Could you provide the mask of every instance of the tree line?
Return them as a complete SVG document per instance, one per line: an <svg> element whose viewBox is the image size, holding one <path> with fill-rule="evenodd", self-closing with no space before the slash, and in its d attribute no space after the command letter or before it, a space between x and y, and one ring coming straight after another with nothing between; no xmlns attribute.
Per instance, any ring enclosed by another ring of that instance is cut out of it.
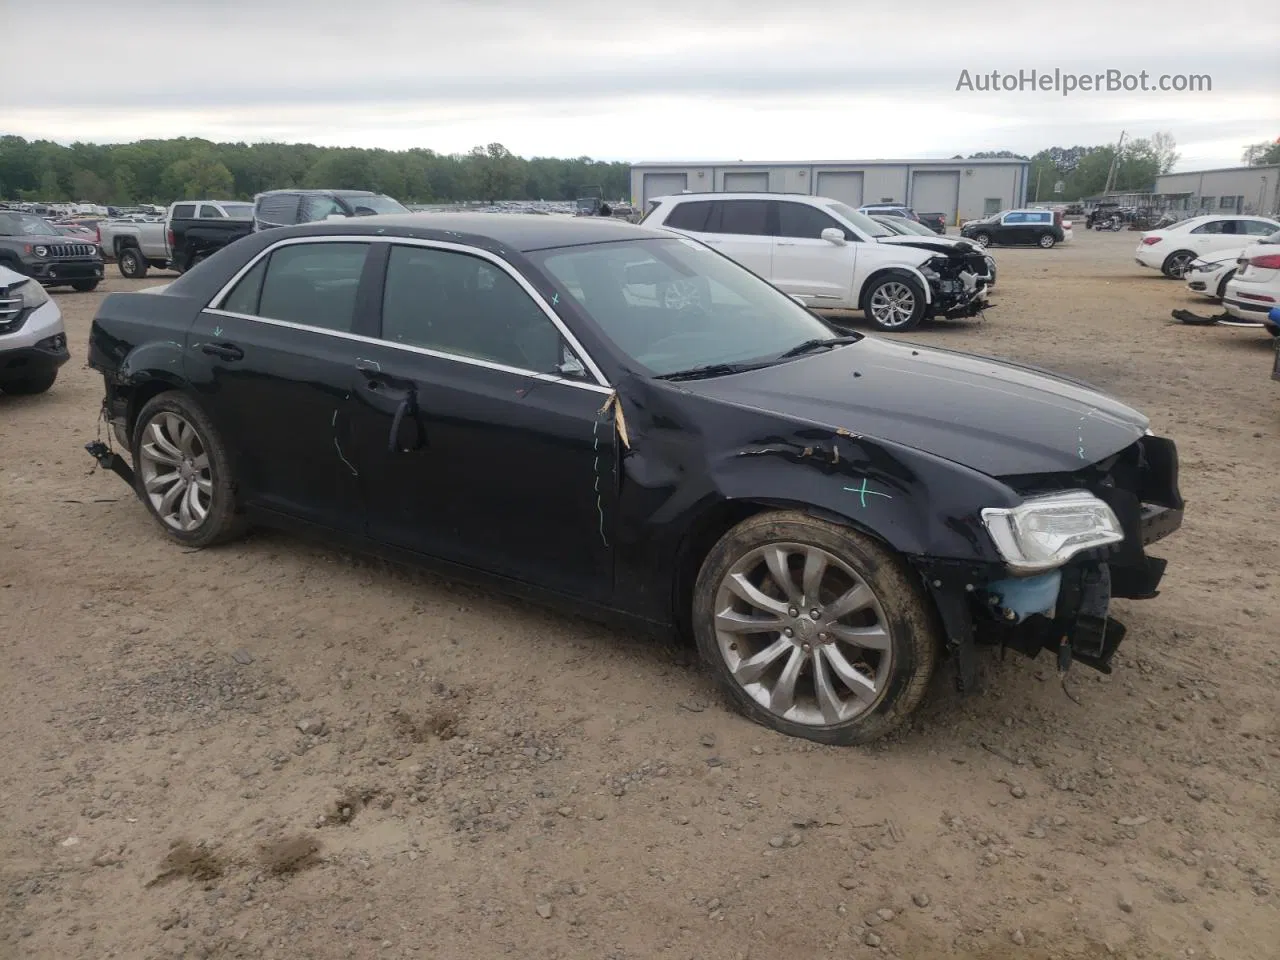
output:
<svg viewBox="0 0 1280 960"><path fill-rule="evenodd" d="M496 142L462 154L440 154L426 148L400 151L275 143L215 143L204 139L181 138L106 145L76 142L68 146L45 140L28 141L16 135L0 136L0 200L81 201L125 206L136 203L167 204L179 198L250 199L260 191L291 187L376 190L406 203L535 199L571 200L598 186L606 198L626 197L630 191L630 164L581 158L519 158Z"/></svg>
<svg viewBox="0 0 1280 960"><path fill-rule="evenodd" d="M0 200L83 201L106 204L167 203L180 198L247 199L264 190L293 187L376 190L407 203L514 200L571 200L598 186L606 198L626 198L630 193L630 164L579 158L516 157L499 142L477 147L465 154L441 154L425 148L402 151L276 143L215 143L204 139L181 138L106 145L76 142L69 146L9 135L0 137ZM1050 147L1028 156L1005 150L972 154L970 158L1014 158L1032 161L1028 196L1033 200L1076 200L1102 193L1118 151L1115 145ZM1172 135L1165 133L1126 141L1120 149L1113 190L1144 192L1152 188L1156 175L1169 172L1179 158ZM1280 162L1280 142L1246 146L1241 162L1254 165Z"/></svg>

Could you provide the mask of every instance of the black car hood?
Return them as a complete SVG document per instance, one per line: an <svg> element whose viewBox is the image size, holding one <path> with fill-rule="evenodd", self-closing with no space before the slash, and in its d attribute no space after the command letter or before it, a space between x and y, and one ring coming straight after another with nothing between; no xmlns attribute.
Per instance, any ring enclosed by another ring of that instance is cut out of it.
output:
<svg viewBox="0 0 1280 960"><path fill-rule="evenodd" d="M1016 363L868 337L861 341L806 358L724 377L682 382L679 386L706 398L848 430L855 434L903 444L969 467L994 477L1073 471L1118 452L1142 436L1149 423L1144 415L1085 384Z"/></svg>
<svg viewBox="0 0 1280 960"><path fill-rule="evenodd" d="M980 253L982 252L977 246L968 240L951 239L942 239L932 240L922 236L906 239L882 238L897 246L910 246L950 255Z"/></svg>

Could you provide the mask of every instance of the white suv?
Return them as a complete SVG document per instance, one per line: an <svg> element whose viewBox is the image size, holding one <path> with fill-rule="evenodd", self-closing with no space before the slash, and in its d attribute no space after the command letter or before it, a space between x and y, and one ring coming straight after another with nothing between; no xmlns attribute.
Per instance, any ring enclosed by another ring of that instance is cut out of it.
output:
<svg viewBox="0 0 1280 960"><path fill-rule="evenodd" d="M987 261L972 243L951 239L898 237L891 243L878 242L896 234L840 201L807 195L750 193L677 194L656 200L641 223L678 232L707 244L814 309L861 309L876 327L888 331L908 331L930 316L973 316L986 306Z"/></svg>
<svg viewBox="0 0 1280 960"><path fill-rule="evenodd" d="M48 390L55 382L59 368L69 359L65 330L59 307L49 296L39 282L0 265L0 391L12 394L37 394Z"/></svg>

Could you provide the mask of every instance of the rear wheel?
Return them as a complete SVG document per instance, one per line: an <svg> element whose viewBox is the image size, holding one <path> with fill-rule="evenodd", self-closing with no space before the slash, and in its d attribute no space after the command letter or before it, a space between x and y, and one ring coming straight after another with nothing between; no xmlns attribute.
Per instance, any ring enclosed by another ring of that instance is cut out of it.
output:
<svg viewBox="0 0 1280 960"><path fill-rule="evenodd" d="M45 392L50 389L56 380L57 370L48 372L0 382L0 390L13 395L32 395Z"/></svg>
<svg viewBox="0 0 1280 960"><path fill-rule="evenodd" d="M1055 245L1056 241L1055 237L1051 234L1045 233L1039 236L1037 242L1040 247L1044 249L1050 249Z"/></svg>
<svg viewBox="0 0 1280 960"><path fill-rule="evenodd" d="M694 589L693 620L698 648L727 695L748 718L785 734L829 744L852 744L878 739L902 722L922 701L937 658L939 631L917 578L912 578L899 558L877 542L850 529L797 512L769 512L745 520L723 536L704 560Z"/></svg>
<svg viewBox="0 0 1280 960"><path fill-rule="evenodd" d="M984 248L989 246L992 242L992 238L990 234L985 232L979 232L973 236L974 241Z"/></svg>
<svg viewBox="0 0 1280 960"><path fill-rule="evenodd" d="M1173 279L1183 279L1190 264L1197 257L1193 251L1181 250L1169 255L1162 264L1161 271L1167 277Z"/></svg>
<svg viewBox="0 0 1280 960"><path fill-rule="evenodd" d="M895 332L909 331L919 325L926 309L924 290L914 278L906 274L892 273L871 281L864 295L863 304L864 315L880 330Z"/></svg>
<svg viewBox="0 0 1280 960"><path fill-rule="evenodd" d="M199 548L233 539L243 533L247 524L238 510L230 457L211 422L195 402L183 394L173 391L157 395L143 407L134 426L132 448L138 494L169 537L187 546Z"/></svg>
<svg viewBox="0 0 1280 960"><path fill-rule="evenodd" d="M118 269L122 276L131 279L140 279L146 276L149 265L137 247L125 247L119 253L117 261Z"/></svg>

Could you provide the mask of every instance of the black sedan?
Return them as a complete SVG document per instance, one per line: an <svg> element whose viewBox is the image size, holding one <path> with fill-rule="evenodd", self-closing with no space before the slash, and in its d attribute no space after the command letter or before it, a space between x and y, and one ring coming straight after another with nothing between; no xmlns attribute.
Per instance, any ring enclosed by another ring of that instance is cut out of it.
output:
<svg viewBox="0 0 1280 960"><path fill-rule="evenodd" d="M919 705L939 657L950 654L965 685L975 677L974 644L1000 644L1106 669L1125 629L1107 615L1111 598L1153 596L1165 566L1144 548L1181 524L1174 443L1150 434L1145 416L1085 385L1005 362L838 332L774 287L698 241L607 219L422 214L333 221L254 234L225 248L163 289L106 296L92 325L89 362L105 377L105 414L129 459L96 441L88 451L130 483L167 537L188 548L228 541L256 523L306 530L645 629L691 633L718 681L745 714L784 733L828 743L855 743L883 735Z"/></svg>

